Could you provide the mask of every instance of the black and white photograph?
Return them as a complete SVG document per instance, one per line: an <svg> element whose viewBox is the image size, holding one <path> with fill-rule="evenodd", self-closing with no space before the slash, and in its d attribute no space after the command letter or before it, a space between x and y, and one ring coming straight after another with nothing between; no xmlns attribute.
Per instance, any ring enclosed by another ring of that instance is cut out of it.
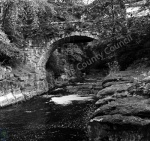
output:
<svg viewBox="0 0 150 141"><path fill-rule="evenodd" d="M0 141L150 141L150 0L0 0Z"/></svg>

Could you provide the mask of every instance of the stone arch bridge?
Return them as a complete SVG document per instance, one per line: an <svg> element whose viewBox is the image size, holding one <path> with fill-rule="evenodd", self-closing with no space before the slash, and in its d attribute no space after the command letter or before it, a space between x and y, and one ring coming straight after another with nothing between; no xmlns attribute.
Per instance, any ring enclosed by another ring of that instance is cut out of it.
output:
<svg viewBox="0 0 150 141"><path fill-rule="evenodd" d="M81 21L58 22L52 22L50 26L57 26L59 31L57 35L47 41L48 40L40 40L39 43L31 39L28 39L28 47L23 50L25 52L26 56L26 63L23 68L30 68L22 71L26 72L27 73L22 73L21 72L19 76L13 76L14 80L15 80L19 81L19 85L14 88L10 86L10 85L6 83L6 86L8 86L5 91L0 90L0 107L6 106L32 97L36 95L38 95L48 91L50 87L48 86L54 87L53 86L53 81L50 86L48 83L46 77L46 64L48 60L48 59L52 54L55 49L59 46L61 46L65 43L85 42L89 42L96 39L96 40L99 39L99 35L95 26L92 20L87 22L79 20ZM4 85L3 79L0 74L0 84ZM5 77L5 83L7 79ZM11 75L13 74L11 71Z"/></svg>
<svg viewBox="0 0 150 141"><path fill-rule="evenodd" d="M49 57L50 57L55 49L57 49L57 47L61 47L64 43L69 43L86 42L90 42L93 40L98 40L99 38L99 34L93 30L88 30L91 29L92 24L90 22L90 26L84 26L84 29L80 21L76 22L70 22L72 27L74 27L72 32L66 33L65 31L62 27L68 25L68 23L61 22L61 23L54 22L51 24L57 24L62 28L58 31L60 31L59 35L51 39L47 42L46 42L44 47L36 46L36 44L31 40L29 40L29 46L26 50L27 58L27 66L32 66L30 67L34 68L35 74L33 75L36 75L37 86L39 89L39 91L45 92L43 91L48 91L49 88L46 79L46 69L45 67ZM51 85L53 85L52 83Z"/></svg>
<svg viewBox="0 0 150 141"><path fill-rule="evenodd" d="M35 80L36 83L35 83L34 87L36 90L33 95L41 94L42 93L48 91L49 88L48 85L46 78L46 69L45 67L49 57L51 56L53 52L58 46L62 46L65 43L87 42L89 42L93 40L98 40L100 36L100 33L97 32L98 30L95 25L93 21L89 21L79 20L79 21L59 22L52 22L50 26L57 26L59 31L57 35L47 41L42 41L41 39L41 42L44 42L44 46L43 44L41 45L34 43L35 42L31 40L33 39L29 39L29 45L27 49L25 50L27 58L26 64L29 68L33 68L33 73ZM102 21L106 23L109 22L106 20L105 22L104 20ZM30 78L28 76L27 78L30 82ZM53 86L52 82L51 85Z"/></svg>
<svg viewBox="0 0 150 141"><path fill-rule="evenodd" d="M31 39L27 39L28 45L23 51L25 53L26 59L25 64L23 67L26 69L22 69L17 72L17 75L18 75L18 72L21 72L19 76L18 76L14 75L12 80L16 80L18 81L13 81L13 83L18 83L17 86L13 87L15 85L11 86L10 85L8 81L5 85L11 87L9 90L7 86L6 89L8 90L4 92L0 91L0 107L6 106L27 99L31 98L34 96L39 95L43 93L48 91L49 89L54 87L54 85L53 81L48 83L47 80L46 64L49 58L55 50L57 47L61 47L64 43L88 42L89 42L93 40L97 40L99 38L99 34L93 29L92 28L93 25L90 21L87 25L87 23L81 24L84 22L78 21L74 21L69 23L63 22L59 22L61 23L54 22L51 24L56 25L59 27L59 34L48 40L41 40L37 42L37 41ZM48 72L50 75L50 77L53 77L52 72ZM0 85L4 85L3 81ZM14 73L10 72L12 76L12 74ZM69 26L69 30L67 30L68 28Z"/></svg>

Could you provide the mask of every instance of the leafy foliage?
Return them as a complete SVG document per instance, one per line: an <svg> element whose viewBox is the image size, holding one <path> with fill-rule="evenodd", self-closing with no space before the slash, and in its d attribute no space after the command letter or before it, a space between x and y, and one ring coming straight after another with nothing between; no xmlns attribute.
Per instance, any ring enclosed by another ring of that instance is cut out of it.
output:
<svg viewBox="0 0 150 141"><path fill-rule="evenodd" d="M54 7L50 4L45 1L47 0L3 0L2 2L3 6L2 22L2 28L9 37L10 41L19 44L19 47L22 47L26 44L24 43L26 38L36 37L40 35L41 37L45 35L41 34L42 33L46 34L44 32L49 25L48 24L50 23L52 15L55 14Z"/></svg>
<svg viewBox="0 0 150 141"><path fill-rule="evenodd" d="M9 39L8 39L6 34L2 31L0 31L0 55L6 54L5 55L10 57L11 58L16 60L14 61L18 60L23 61L24 59L23 53L17 48L16 47L14 44L10 43Z"/></svg>
<svg viewBox="0 0 150 141"><path fill-rule="evenodd" d="M95 48L105 44L110 43L110 41L113 45L115 41L119 40L129 33L135 33L140 37L144 34L149 34L149 15L142 18L136 17L132 17L128 19L126 17L126 8L125 3L129 6L133 5L134 0L130 2L126 0L110 0L104 1L96 0L91 4L87 6L84 5L82 0L66 0L58 1L57 3L53 3L49 0L50 1L44 0L1 0L0 28L3 35L0 51L5 54L9 56L13 55L14 56L18 56L15 54L21 54L22 49L28 46L27 40L31 38L38 41L45 40L49 38L53 38L60 33L60 29L57 24L52 24L52 22L63 21L67 22L68 21L77 20L81 20L83 15L85 21L86 21L83 25L90 21L91 25L92 25L90 30L100 33L99 40L98 42L93 43L92 48L93 50L97 50ZM82 49L76 47L71 43L68 47L73 53L76 58L74 61L81 61L84 56ZM150 4L148 0L145 4L141 5L139 12L144 9L150 9L149 6ZM70 24L66 24L67 28L64 29L66 34L70 32L75 29L71 26L67 26ZM73 54L68 57L73 60Z"/></svg>

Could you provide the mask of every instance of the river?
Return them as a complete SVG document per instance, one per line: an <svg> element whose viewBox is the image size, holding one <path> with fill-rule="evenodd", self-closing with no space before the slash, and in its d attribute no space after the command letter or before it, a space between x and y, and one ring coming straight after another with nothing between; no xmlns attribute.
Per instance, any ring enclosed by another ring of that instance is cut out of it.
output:
<svg viewBox="0 0 150 141"><path fill-rule="evenodd" d="M84 83L80 83L74 86L67 86L65 89L55 90L55 93L48 93L44 95L35 97L32 99L23 103L20 103L0 110L0 137L1 141L59 141L88 141L87 125L90 119L90 117L95 109L95 101L94 97L96 93L91 91L92 86L94 86L96 90L96 84L100 82L100 80L88 79Z"/></svg>

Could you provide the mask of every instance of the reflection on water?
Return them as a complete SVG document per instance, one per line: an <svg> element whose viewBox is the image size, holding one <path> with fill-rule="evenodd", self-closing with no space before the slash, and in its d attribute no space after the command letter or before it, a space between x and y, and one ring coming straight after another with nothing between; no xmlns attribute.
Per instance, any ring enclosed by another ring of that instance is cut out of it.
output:
<svg viewBox="0 0 150 141"><path fill-rule="evenodd" d="M66 95L68 96L56 97L52 97L51 102L54 102L56 104L66 105L70 104L74 101L92 101L92 99L93 101L92 96L85 97L84 95L84 97L80 95Z"/></svg>

